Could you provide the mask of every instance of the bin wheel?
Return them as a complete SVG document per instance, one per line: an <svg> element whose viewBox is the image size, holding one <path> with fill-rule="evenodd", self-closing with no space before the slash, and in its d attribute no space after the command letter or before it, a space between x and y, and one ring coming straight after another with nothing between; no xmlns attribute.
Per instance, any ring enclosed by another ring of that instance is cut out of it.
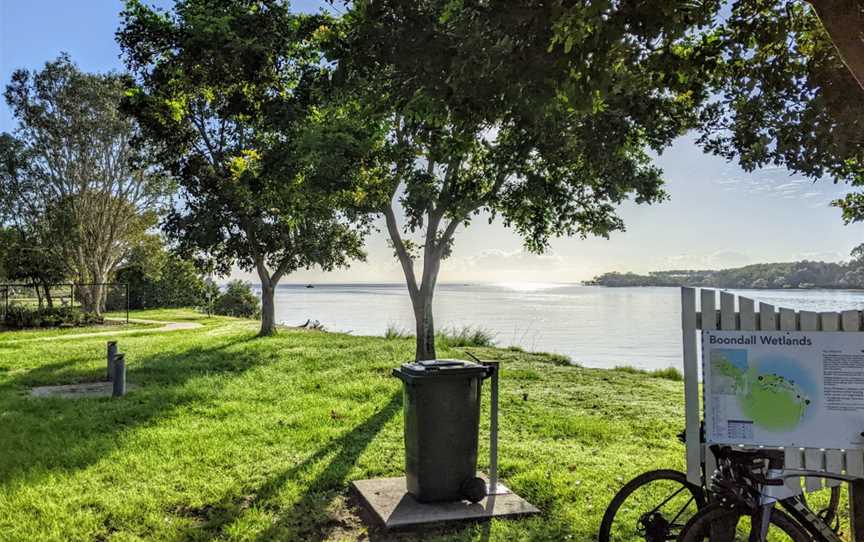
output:
<svg viewBox="0 0 864 542"><path fill-rule="evenodd" d="M482 479L478 477L473 477L465 480L461 485L461 493L467 500L473 503L481 501L487 494L486 482Z"/></svg>

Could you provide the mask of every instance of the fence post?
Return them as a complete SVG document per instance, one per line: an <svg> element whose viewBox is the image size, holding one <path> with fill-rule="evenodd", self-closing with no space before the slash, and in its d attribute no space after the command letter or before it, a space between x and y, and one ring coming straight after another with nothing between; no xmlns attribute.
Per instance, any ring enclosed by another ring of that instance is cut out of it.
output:
<svg viewBox="0 0 864 542"><path fill-rule="evenodd" d="M698 366L696 336L697 331L696 300L696 290L692 288L681 287L682 307L683 363L685 379L685 413L686 427L685 431L687 466L687 476L690 483L701 484L701 456L699 396Z"/></svg>
<svg viewBox="0 0 864 542"><path fill-rule="evenodd" d="M112 395L115 397L120 397L125 395L126 391L126 376L125 355L119 352L114 358L113 367L114 371L113 378L113 391Z"/></svg>
<svg viewBox="0 0 864 542"><path fill-rule="evenodd" d="M114 367L114 361L117 354L118 349L117 345L117 341L107 341L107 380L110 381L113 379Z"/></svg>

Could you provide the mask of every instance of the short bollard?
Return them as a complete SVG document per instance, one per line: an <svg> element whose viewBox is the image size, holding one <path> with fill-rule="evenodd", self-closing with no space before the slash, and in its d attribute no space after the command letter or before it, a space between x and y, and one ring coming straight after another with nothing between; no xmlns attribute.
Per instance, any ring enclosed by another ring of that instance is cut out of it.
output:
<svg viewBox="0 0 864 542"><path fill-rule="evenodd" d="M107 341L107 380L111 381L113 377L113 362L118 350L117 341Z"/></svg>
<svg viewBox="0 0 864 542"><path fill-rule="evenodd" d="M113 391L112 396L117 397L124 396L126 392L126 376L125 355L121 353L117 353L113 359Z"/></svg>

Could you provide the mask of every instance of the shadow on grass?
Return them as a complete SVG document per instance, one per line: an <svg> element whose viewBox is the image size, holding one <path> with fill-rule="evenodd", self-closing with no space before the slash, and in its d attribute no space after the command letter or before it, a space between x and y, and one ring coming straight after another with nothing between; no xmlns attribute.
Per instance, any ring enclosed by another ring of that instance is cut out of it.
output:
<svg viewBox="0 0 864 542"><path fill-rule="evenodd" d="M303 461L268 479L257 487L244 489L242 497L232 493L218 502L199 508L179 511L184 515L194 517L201 522L185 534L190 537L218 538L226 528L239 519L252 506L273 512L275 519L267 529L257 535L255 540L262 542L276 540L324 541L333 529L340 526L340 522L328 515L328 507L337 496L345 493L347 477L359 458L382 429L401 409L401 392L393 395L388 402L374 414L338 438L328 442ZM305 483L306 492L286 511L276 501L280 492L287 482L299 477L323 461L327 463L311 482Z"/></svg>
<svg viewBox="0 0 864 542"><path fill-rule="evenodd" d="M256 349L231 350L234 346L256 339L245 335L212 348L192 347L134 359L129 367L128 379L139 387L123 399L103 398L34 398L29 396L29 388L34 386L73 383L105 379L104 371L75 369L76 364L91 362L93 358L80 356L38 366L25 372L12 375L0 384L0 479L0 484L7 484L19 477L41 476L58 471L71 471L88 467L120 447L122 433L165 417L181 406L212 397L212 388L203 396L186 385L191 379L212 374L237 376L265 362L266 358Z"/></svg>

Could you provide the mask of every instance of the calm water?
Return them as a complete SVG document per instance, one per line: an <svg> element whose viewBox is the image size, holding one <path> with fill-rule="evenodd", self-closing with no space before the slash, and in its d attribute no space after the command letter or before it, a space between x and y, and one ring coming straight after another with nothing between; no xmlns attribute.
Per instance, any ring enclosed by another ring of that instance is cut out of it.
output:
<svg viewBox="0 0 864 542"><path fill-rule="evenodd" d="M517 345L531 351L550 351L568 355L575 361L587 366L604 367L626 364L648 368L681 367L680 294L678 288L608 288L567 284L519 284L477 285L442 284L437 287L435 306L436 328L471 326L481 326L493 332L499 346ZM313 289L300 285L282 285L276 293L276 320L291 325L300 324L311 318L324 324L328 330L350 332L357 335L382 335L389 324L414 332L413 314L405 286L399 284L353 285L316 285ZM821 310L861 309L864 305L864 291L824 290L789 291L785 290L742 291L738 292L755 299L794 309Z"/></svg>

